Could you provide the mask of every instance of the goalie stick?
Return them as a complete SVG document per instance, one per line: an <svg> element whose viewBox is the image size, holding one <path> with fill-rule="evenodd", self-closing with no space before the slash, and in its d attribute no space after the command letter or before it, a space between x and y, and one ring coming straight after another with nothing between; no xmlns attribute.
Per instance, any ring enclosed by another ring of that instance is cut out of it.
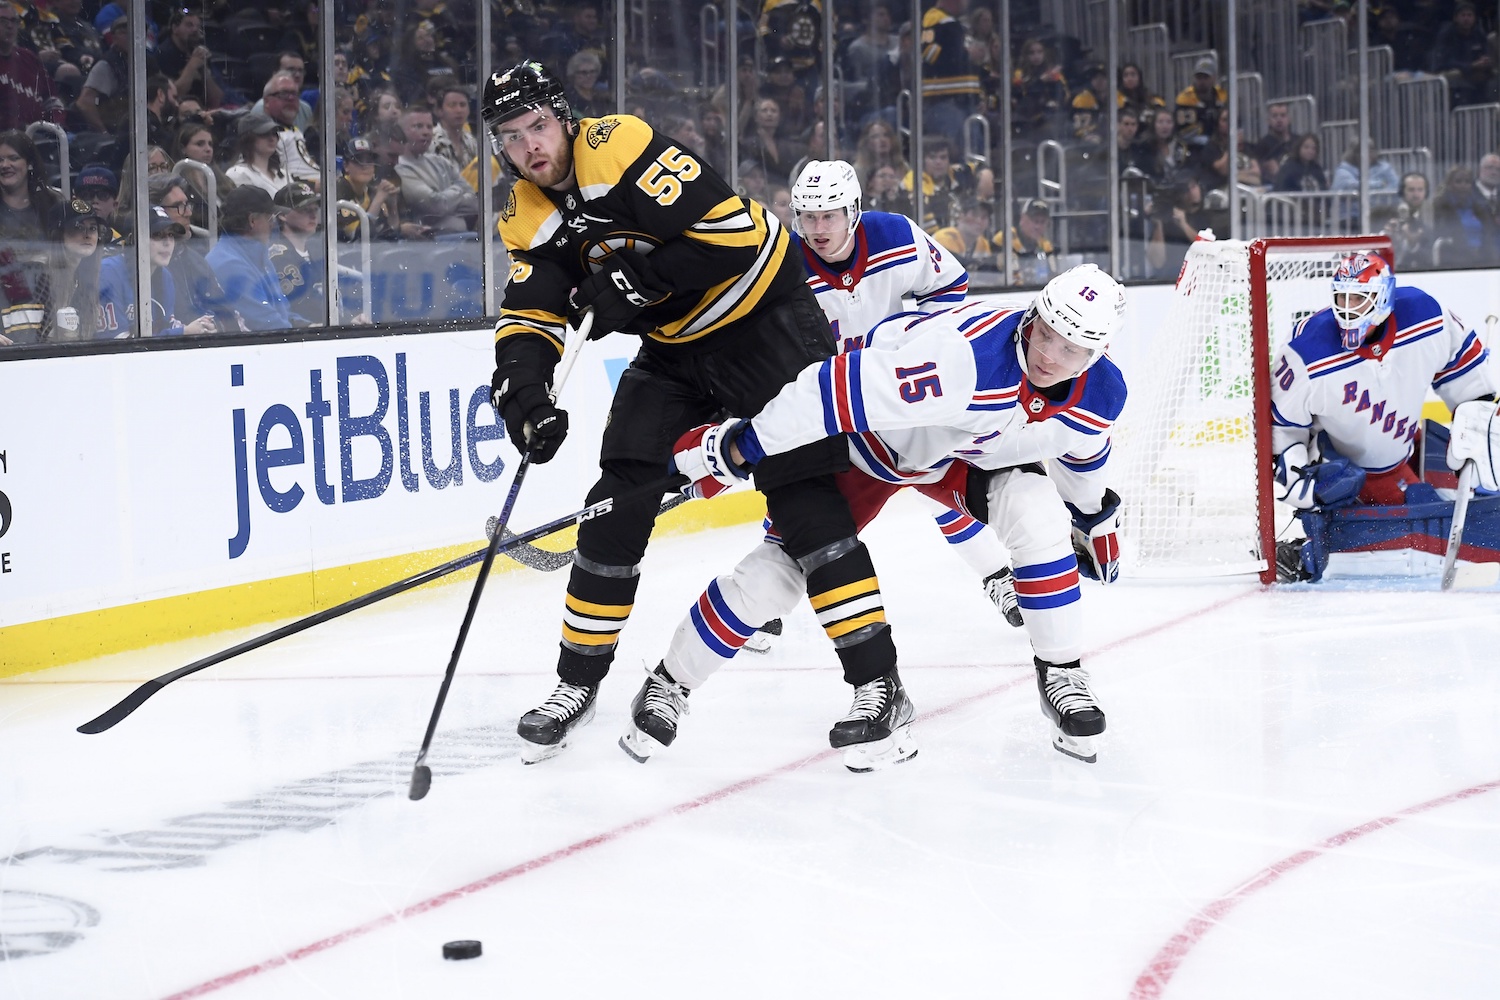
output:
<svg viewBox="0 0 1500 1000"><path fill-rule="evenodd" d="M1477 475L1477 469L1473 458L1464 462L1458 482L1448 542L1443 565L1441 581L1441 590L1446 591L1452 589L1457 575L1457 561L1461 545L1463 531L1470 500L1474 491L1474 481Z"/></svg>
<svg viewBox="0 0 1500 1000"><path fill-rule="evenodd" d="M516 469L509 492L493 529L486 528L490 536L483 563L477 577L414 765L409 788L409 799L416 801L425 797L431 787L432 773L425 761L483 590L508 522L531 462L532 450L528 447ZM561 358L554 371L552 385L548 394L551 401L556 401L573 368L594 323L594 312L590 309L585 312L577 328L569 330ZM528 443L530 438L528 422Z"/></svg>

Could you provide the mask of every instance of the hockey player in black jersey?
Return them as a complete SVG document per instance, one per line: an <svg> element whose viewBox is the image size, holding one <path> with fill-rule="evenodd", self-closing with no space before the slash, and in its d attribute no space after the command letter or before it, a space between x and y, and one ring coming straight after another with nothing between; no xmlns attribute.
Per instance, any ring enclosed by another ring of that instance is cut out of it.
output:
<svg viewBox="0 0 1500 1000"><path fill-rule="evenodd" d="M499 229L513 261L497 327L493 401L514 444L542 463L554 456L567 434L567 415L547 395L570 315L593 309L593 335L622 332L641 336L641 349L620 380L600 449L601 474L587 502L624 493L665 474L678 436L722 413L753 415L804 367L835 353L835 337L808 288L784 227L758 204L736 195L711 167L631 115L574 120L559 81L540 65L528 61L489 78L480 110L498 155L518 179L502 211ZM806 572L810 598L836 593L858 611L823 621L854 687L888 677L891 705L857 705L871 740L884 736L882 716L906 701L873 567L833 475L848 467L847 447L829 438L760 464L756 478L788 552ZM588 721L632 606L658 503L653 497L582 523L564 609L557 687L541 705L522 716L517 729L529 764L563 749L571 730Z"/></svg>

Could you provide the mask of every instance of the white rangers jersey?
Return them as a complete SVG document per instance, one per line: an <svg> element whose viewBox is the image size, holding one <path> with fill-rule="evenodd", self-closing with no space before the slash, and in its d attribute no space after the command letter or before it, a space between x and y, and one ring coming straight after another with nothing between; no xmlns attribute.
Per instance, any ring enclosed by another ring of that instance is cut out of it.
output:
<svg viewBox="0 0 1500 1000"><path fill-rule="evenodd" d="M1428 294L1414 287L1397 288L1392 312L1379 339L1354 351L1345 350L1330 307L1308 317L1276 360L1271 380L1272 444L1275 455L1296 443L1308 443L1325 430L1337 452L1373 474L1391 471L1408 459L1421 423L1421 412L1429 385L1450 407L1500 389L1488 352L1476 333Z"/></svg>
<svg viewBox="0 0 1500 1000"><path fill-rule="evenodd" d="M1123 407L1127 392L1122 374L1106 356L1066 386L1066 395L1056 401L1036 391L1026 379L1019 333L1022 311L976 303L930 314L908 313L890 317L869 332L866 347L808 367L767 404L737 441L752 464L765 454L782 453L828 435L849 434L852 462L871 477L887 482L936 483L955 459L992 470L1045 461L1060 495L1085 511L1096 511L1105 490L1103 470L1110 452L1109 430Z"/></svg>
<svg viewBox="0 0 1500 1000"><path fill-rule="evenodd" d="M914 297L917 311L930 312L963 303L968 285L967 271L955 256L932 241L916 224L903 215L871 211L862 213L856 231L854 253L844 270L836 272L795 236L808 273L807 281L838 339L841 353L864 346L866 334L887 316L903 311L902 298Z"/></svg>

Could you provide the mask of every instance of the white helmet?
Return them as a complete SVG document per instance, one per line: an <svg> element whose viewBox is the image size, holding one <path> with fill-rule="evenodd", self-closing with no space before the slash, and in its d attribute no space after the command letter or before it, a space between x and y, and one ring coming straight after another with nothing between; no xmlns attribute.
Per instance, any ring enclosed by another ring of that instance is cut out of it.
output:
<svg viewBox="0 0 1500 1000"><path fill-rule="evenodd" d="M847 209L848 231L852 237L860 217L862 193L855 168L847 162L840 160L825 161L810 160L797 178L791 190L791 207L794 214L794 224L799 235L803 235L800 225L800 214L804 212L824 212L843 208Z"/></svg>
<svg viewBox="0 0 1500 1000"><path fill-rule="evenodd" d="M1031 319L1039 317L1054 331L1068 342L1091 351L1090 365L1096 362L1122 327L1126 303L1124 288L1111 276L1091 262L1072 268L1052 278L1035 298L1022 325L1027 330Z"/></svg>

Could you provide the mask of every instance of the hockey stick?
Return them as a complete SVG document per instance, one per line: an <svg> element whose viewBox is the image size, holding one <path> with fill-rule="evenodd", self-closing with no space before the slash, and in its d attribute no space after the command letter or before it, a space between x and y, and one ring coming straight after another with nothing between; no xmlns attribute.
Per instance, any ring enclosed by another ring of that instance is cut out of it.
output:
<svg viewBox="0 0 1500 1000"><path fill-rule="evenodd" d="M1468 459L1464 464L1459 477L1451 526L1443 566L1441 582L1441 590L1446 591L1451 589L1457 576L1457 563L1468 506L1474 490L1474 481L1477 475L1477 469L1473 459Z"/></svg>
<svg viewBox="0 0 1500 1000"><path fill-rule="evenodd" d="M571 564L573 560L573 550L559 551L550 551L528 544L522 543L502 552L505 556L522 565L543 572L552 572ZM485 537L493 537L499 525L499 517L492 516L486 521ZM508 527L500 530L502 544L517 537Z"/></svg>
<svg viewBox="0 0 1500 1000"><path fill-rule="evenodd" d="M423 799L430 789L432 774L425 761L470 628L489 573L532 459L532 449L528 447L516 469L510 489L490 539L482 565L478 575L415 762L409 788L409 797L412 801ZM590 309L585 312L576 330L570 330L548 394L551 401L556 401L573 368L593 326L594 312Z"/></svg>
<svg viewBox="0 0 1500 1000"><path fill-rule="evenodd" d="M101 733L117 725L169 683L339 617L447 576L481 561L488 549L479 549L332 607L320 611L145 682L107 711L77 728L78 732L91 735ZM605 498L589 506L506 539L496 548L499 553L540 538L548 536L610 511L616 506L636 502L649 496L660 496L685 484L685 476L672 475L612 498ZM661 505L658 514L674 508L689 498L679 494Z"/></svg>

